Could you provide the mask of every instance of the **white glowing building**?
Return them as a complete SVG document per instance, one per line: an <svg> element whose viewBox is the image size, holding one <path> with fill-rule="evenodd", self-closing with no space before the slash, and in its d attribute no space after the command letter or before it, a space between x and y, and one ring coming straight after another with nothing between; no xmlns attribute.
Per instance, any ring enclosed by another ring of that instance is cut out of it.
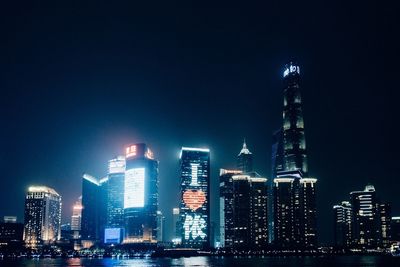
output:
<svg viewBox="0 0 400 267"><path fill-rule="evenodd" d="M25 200L24 225L24 241L28 247L36 247L39 245L52 243L60 239L61 233L60 227L61 225L61 196L53 189L46 186L31 186L28 190Z"/></svg>

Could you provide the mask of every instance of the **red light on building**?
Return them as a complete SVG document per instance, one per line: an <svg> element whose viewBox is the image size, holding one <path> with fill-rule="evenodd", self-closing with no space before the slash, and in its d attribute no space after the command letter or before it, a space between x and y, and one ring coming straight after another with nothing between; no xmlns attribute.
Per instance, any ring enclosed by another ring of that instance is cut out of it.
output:
<svg viewBox="0 0 400 267"><path fill-rule="evenodd" d="M195 211L199 208L202 207L206 200L206 197L204 192L200 190L188 190L184 192L183 196L183 200L186 206Z"/></svg>
<svg viewBox="0 0 400 267"><path fill-rule="evenodd" d="M128 146L126 149L126 158L127 158L131 157L136 156L136 145L130 145L132 146Z"/></svg>

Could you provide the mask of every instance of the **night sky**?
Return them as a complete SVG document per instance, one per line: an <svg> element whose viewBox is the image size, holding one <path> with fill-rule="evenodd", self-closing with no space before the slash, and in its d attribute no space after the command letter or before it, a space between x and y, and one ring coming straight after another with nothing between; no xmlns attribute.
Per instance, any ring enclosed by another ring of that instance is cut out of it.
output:
<svg viewBox="0 0 400 267"><path fill-rule="evenodd" d="M363 189L368 182L374 184L381 200L393 202L393 215L400 215L399 192L400 157L398 99L400 95L398 68L399 60L398 21L395 17L396 10L388 6L382 8L374 2L331 1L264 1L260 4L244 1L239 6L232 2L208 5L200 1L184 1L180 4L164 1L143 5L110 1L106 4L83 1L52 1L48 4L7 0L9 7L2 3L0 9L0 123L0 215L15 215L23 221L24 195L29 185L41 184L53 187L63 196L63 222L69 222L73 203L81 194L81 173L86 172L98 177L106 175L107 160L123 152L124 145L143 141L150 146L159 162L160 208L167 217L168 237L172 234L171 212L178 202L179 176L178 154L181 146L209 147L211 151L212 193L217 193L219 168L233 168L244 137L255 158L255 168L263 176L270 177L271 135L281 125L283 98L282 72L285 62L295 59L301 67L302 91L310 174L318 179L318 220L321 243L332 241L333 218L332 205L348 198L348 192ZM217 215L215 196L211 203L213 222Z"/></svg>

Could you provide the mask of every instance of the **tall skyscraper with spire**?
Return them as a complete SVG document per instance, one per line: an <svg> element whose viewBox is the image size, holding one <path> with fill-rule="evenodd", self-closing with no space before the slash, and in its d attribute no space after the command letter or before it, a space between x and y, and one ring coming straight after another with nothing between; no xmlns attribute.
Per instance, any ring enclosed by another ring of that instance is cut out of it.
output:
<svg viewBox="0 0 400 267"><path fill-rule="evenodd" d="M298 65L291 62L285 66L283 77L284 88L283 95L283 119L281 129L274 133L274 142L272 148L272 175L274 179L272 184L273 190L273 207L269 225L274 243L280 247L302 249L311 249L316 247L317 240L316 233L316 205L315 190L317 179L308 177L308 170L302 106L302 101L300 91L300 69Z"/></svg>
<svg viewBox="0 0 400 267"><path fill-rule="evenodd" d="M291 171L300 170L304 176L307 176L308 171L306 149L303 114L302 109L302 101L300 91L300 67L292 63L286 65L283 77L284 83L283 124L283 149L284 147L283 167L285 171Z"/></svg>
<svg viewBox="0 0 400 267"><path fill-rule="evenodd" d="M242 171L244 173L248 173L253 172L253 156L252 154L247 147L245 139L243 142L243 146L237 158L237 169Z"/></svg>

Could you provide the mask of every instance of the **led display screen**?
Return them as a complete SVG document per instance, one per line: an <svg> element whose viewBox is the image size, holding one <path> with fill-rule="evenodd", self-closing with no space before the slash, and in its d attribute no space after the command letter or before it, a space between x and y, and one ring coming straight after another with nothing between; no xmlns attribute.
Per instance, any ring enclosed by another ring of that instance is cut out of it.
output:
<svg viewBox="0 0 400 267"><path fill-rule="evenodd" d="M191 210L195 211L199 208L202 207L206 200L206 196L204 192L200 190L186 190L183 195L183 200L186 206L190 208Z"/></svg>
<svg viewBox="0 0 400 267"><path fill-rule="evenodd" d="M201 216L197 214L192 214L194 215L186 215L183 227L184 231L184 236L185 240L200 238L203 239L206 237L206 232L205 234L206 228L206 222Z"/></svg>
<svg viewBox="0 0 400 267"><path fill-rule="evenodd" d="M124 208L144 207L145 180L145 168L135 168L125 171L125 183L124 187L125 191L124 196Z"/></svg>
<svg viewBox="0 0 400 267"><path fill-rule="evenodd" d="M122 234L121 233L122 229L120 228L107 228L105 229L104 238L104 243L109 244L118 244L121 242L121 238Z"/></svg>

